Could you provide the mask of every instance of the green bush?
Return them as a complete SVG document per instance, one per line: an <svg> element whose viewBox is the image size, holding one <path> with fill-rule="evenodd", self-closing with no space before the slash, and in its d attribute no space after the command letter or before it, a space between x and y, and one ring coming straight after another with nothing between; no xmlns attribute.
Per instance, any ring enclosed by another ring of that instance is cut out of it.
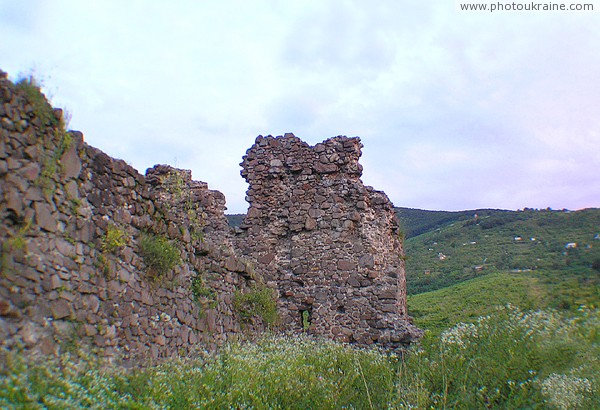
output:
<svg viewBox="0 0 600 410"><path fill-rule="evenodd" d="M246 292L236 291L234 295L233 304L234 308L243 320L249 320L254 317L260 317L268 326L275 324L279 318L277 310L276 297L274 290L263 286L256 286Z"/></svg>
<svg viewBox="0 0 600 410"><path fill-rule="evenodd" d="M126 245L127 243L126 235L124 231L113 224L109 224L107 228L105 235L101 241L101 248L103 252L114 252L118 249Z"/></svg>
<svg viewBox="0 0 600 410"><path fill-rule="evenodd" d="M148 234L142 236L140 243L140 251L145 264L150 270L150 272L155 279L162 277L182 261L178 248L175 246L164 237Z"/></svg>

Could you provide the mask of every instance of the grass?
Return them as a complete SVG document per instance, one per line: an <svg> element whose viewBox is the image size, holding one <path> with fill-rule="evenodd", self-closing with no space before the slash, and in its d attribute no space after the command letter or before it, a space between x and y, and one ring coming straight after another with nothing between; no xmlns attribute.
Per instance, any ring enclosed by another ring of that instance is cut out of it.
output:
<svg viewBox="0 0 600 410"><path fill-rule="evenodd" d="M460 322L468 321L494 312L496 306L501 306L509 303L525 309L537 309L546 307L548 303L543 300L544 289L537 279L523 274L495 273L463 282L453 286L430 292L408 296L408 309L416 325L435 334L440 334L443 330Z"/></svg>
<svg viewBox="0 0 600 410"><path fill-rule="evenodd" d="M34 113L40 120L44 129L46 126L57 127L61 124L55 115L53 109L42 92L40 84L32 75L28 77L17 80L16 87L24 93L28 102L31 104Z"/></svg>
<svg viewBox="0 0 600 410"><path fill-rule="evenodd" d="M404 363L400 377L400 396L405 408L556 408L561 409L584 408L600 408L599 380L600 368L600 316L597 311L586 311L576 317L568 317L553 310L528 312L509 306L498 310L492 315L484 316L469 324L461 323L445 331L438 337L427 337L423 342L420 350L410 355Z"/></svg>
<svg viewBox="0 0 600 410"><path fill-rule="evenodd" d="M159 279L163 277L172 269L181 262L181 259L178 248L164 237L150 234L146 234L141 237L139 245L141 254L146 265L149 268L150 274L154 279Z"/></svg>
<svg viewBox="0 0 600 410"><path fill-rule="evenodd" d="M108 226L106 232L104 236L101 240L101 248L103 252L113 253L117 250L123 247L127 244L127 240L126 235L124 230L111 223Z"/></svg>
<svg viewBox="0 0 600 410"><path fill-rule="evenodd" d="M217 292L206 284L202 275L197 273L191 280L191 290L193 297L195 301L201 308L206 309L213 309L217 307L218 301Z"/></svg>
<svg viewBox="0 0 600 410"><path fill-rule="evenodd" d="M359 409L528 408L561 409L584 408L600 408L600 314L596 311L585 310L572 317L552 310L526 312L508 305L469 323L460 323L435 336L429 332L421 344L398 356L373 349L359 349L346 345L305 336L267 335L254 343L232 343L225 346L216 354L206 354L193 359L172 359L162 364L128 370L101 362L93 356L76 357L67 353L56 359L29 361L17 352L3 352L0 362L0 408L50 408L177 409L200 408L304 409L311 408L328 409L351 408Z"/></svg>
<svg viewBox="0 0 600 410"><path fill-rule="evenodd" d="M56 146L47 146L42 161L42 168L37 180L37 184L41 187L46 194L50 194L54 192L55 188L55 178L60 166L60 160L62 156L72 145L73 141L73 137L67 130L68 121L71 116L67 113L57 116L53 108L41 90L40 83L32 76L18 80L15 85L24 95L26 99L32 107L34 115L40 120L42 135L49 129L53 129L53 136L52 141L56 142Z"/></svg>

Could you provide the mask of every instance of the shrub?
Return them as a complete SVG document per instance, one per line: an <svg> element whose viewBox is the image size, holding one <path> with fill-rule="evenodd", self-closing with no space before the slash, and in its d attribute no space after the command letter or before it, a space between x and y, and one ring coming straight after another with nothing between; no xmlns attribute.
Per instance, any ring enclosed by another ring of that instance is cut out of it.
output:
<svg viewBox="0 0 600 410"><path fill-rule="evenodd" d="M142 236L140 243L140 251L143 258L144 262L155 278L162 277L174 267L182 261L179 252L176 246L175 246L164 237L148 234Z"/></svg>
<svg viewBox="0 0 600 410"><path fill-rule="evenodd" d="M124 231L113 224L110 224L107 228L105 235L101 241L101 247L102 251L111 253L124 246L127 244L126 236Z"/></svg>
<svg viewBox="0 0 600 410"><path fill-rule="evenodd" d="M243 320L249 320L254 317L258 317L262 318L263 322L269 326L275 324L278 319L278 316L275 292L271 289L263 286L255 286L249 292L236 291L234 295L233 304L234 308Z"/></svg>

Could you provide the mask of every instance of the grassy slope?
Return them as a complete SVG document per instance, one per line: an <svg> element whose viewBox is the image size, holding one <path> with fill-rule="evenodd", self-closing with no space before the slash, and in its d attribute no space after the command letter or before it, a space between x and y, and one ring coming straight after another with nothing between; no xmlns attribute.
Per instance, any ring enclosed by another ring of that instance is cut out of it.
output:
<svg viewBox="0 0 600 410"><path fill-rule="evenodd" d="M409 296L408 300L409 312L418 327L429 330L435 335L459 322L469 322L479 317L493 313L497 306L503 306L509 304L526 309L537 309L546 307L549 301L546 287L536 278L524 274L496 273L473 279L448 287L434 291Z"/></svg>
<svg viewBox="0 0 600 410"><path fill-rule="evenodd" d="M395 210L400 220L406 238L410 238L455 222L472 219L475 213L481 217L485 217L505 213L511 211L486 209L459 211L433 211L409 208L396 207Z"/></svg>
<svg viewBox="0 0 600 410"><path fill-rule="evenodd" d="M548 211L503 212L482 217L451 221L423 234L406 239L407 265L407 278L409 290L409 311L418 326L430 330L435 334L454 324L492 313L497 306L509 303L524 309L542 309L547 307L576 310L580 305L600 306L600 273L595 264L600 258L600 240L595 239L600 229L600 209L589 209L576 212ZM566 243L578 243L576 248L566 249ZM440 253L446 256L440 260Z"/></svg>

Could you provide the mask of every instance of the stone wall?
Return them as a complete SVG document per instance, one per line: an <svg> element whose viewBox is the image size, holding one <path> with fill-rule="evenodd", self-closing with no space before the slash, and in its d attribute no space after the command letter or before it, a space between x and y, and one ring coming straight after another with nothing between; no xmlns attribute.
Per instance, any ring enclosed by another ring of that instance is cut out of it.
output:
<svg viewBox="0 0 600 410"><path fill-rule="evenodd" d="M420 336L420 332L410 324L406 309L406 289L403 250L399 234L399 223L390 201L384 193L363 185L360 179L362 168L358 162L362 146L359 138L334 137L312 147L291 134L280 137L259 137L244 157L242 175L249 183L247 197L250 207L237 246L246 255L255 259L258 268L280 293L279 303L284 329L304 330L346 342L354 342L364 345L375 343L393 347L407 344Z"/></svg>
<svg viewBox="0 0 600 410"><path fill-rule="evenodd" d="M364 345L378 343L392 347L407 344L420 334L407 320L402 245L398 235L398 221L386 195L362 184L359 160L362 145L357 138L336 137L311 147L292 135L259 138L244 158L242 174L250 184L247 198L250 206L243 229L235 231L226 224L224 195L193 179L190 172L159 164L142 175L128 165L85 143L81 132L65 131L61 110L55 110L25 87L16 86L0 71L0 234L1 247L0 300L0 346L50 354L78 346L93 346L105 354L138 360L188 354L220 345L228 340L261 332L267 326L259 315L239 311L235 297L263 287L275 290L281 329L308 332ZM178 261L163 272L148 257L143 244L152 239L161 241L161 246L174 247Z"/></svg>
<svg viewBox="0 0 600 410"><path fill-rule="evenodd" d="M0 207L2 254L0 281L0 345L10 348L18 344L48 354L78 343L97 347L108 355L118 353L126 357L166 357L220 344L243 329L232 308L233 292L247 288L247 275L245 262L236 257L229 238L229 229L224 215L225 199L220 192L209 190L207 184L191 180L191 173L166 166L156 166L148 170L145 178L123 161L114 159L97 149L86 144L81 133L63 131L60 111L34 105L2 73L0 77ZM166 239L177 246L182 262L160 278L147 266L140 251L140 240L145 235ZM212 291L195 296L192 290L192 282ZM50 118L39 110L49 110ZM259 320L254 322L260 331Z"/></svg>

